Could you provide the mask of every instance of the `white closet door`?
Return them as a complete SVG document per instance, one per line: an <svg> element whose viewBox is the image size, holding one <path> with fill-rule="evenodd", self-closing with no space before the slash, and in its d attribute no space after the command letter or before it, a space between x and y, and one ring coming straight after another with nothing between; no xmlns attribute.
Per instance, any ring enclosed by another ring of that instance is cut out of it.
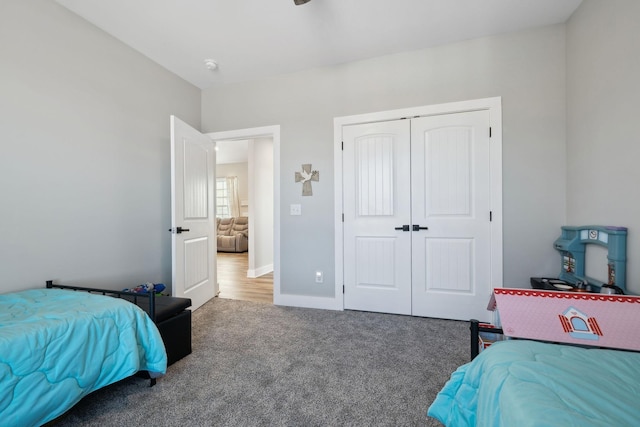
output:
<svg viewBox="0 0 640 427"><path fill-rule="evenodd" d="M411 314L411 232L402 230L403 225L410 227L410 126L408 120L348 126L343 127L344 203L344 308L349 309L404 314Z"/></svg>
<svg viewBox="0 0 640 427"><path fill-rule="evenodd" d="M424 228L412 233L412 314L419 316L466 320L471 318L486 319L488 315L486 309L492 289L490 279L491 251L490 230L489 111L474 111L413 119L411 136L412 204L412 225Z"/></svg>

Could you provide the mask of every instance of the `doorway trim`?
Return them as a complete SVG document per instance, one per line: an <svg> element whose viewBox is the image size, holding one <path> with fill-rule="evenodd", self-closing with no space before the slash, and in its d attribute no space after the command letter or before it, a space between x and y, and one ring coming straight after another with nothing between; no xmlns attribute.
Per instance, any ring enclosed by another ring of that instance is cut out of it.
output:
<svg viewBox="0 0 640 427"><path fill-rule="evenodd" d="M494 97L480 99L424 106L339 117L334 118L334 216L335 288L335 305L337 309L344 309L344 290L343 203L343 187L342 126L404 119L481 110L488 110L490 117L491 136L490 143L490 207L492 212L491 231L491 254L490 279L492 288L503 286L503 223L502 200L502 116L501 97Z"/></svg>
<svg viewBox="0 0 640 427"><path fill-rule="evenodd" d="M273 206L274 210L273 259L273 303L278 304L281 298L280 291L280 185L280 125L267 126L216 132L211 132L206 134L214 141L265 138L271 138L273 142L273 182L274 200ZM252 209L251 202L248 209Z"/></svg>

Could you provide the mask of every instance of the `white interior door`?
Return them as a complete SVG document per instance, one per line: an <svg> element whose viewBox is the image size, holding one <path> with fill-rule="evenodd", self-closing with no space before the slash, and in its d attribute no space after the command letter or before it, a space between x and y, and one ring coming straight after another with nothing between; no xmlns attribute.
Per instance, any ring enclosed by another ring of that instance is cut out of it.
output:
<svg viewBox="0 0 640 427"><path fill-rule="evenodd" d="M410 220L410 160L408 155L410 147L410 128L408 119L388 122L348 126L343 127L344 197L344 307L349 309L404 314L411 314L411 234L409 230Z"/></svg>
<svg viewBox="0 0 640 427"><path fill-rule="evenodd" d="M172 271L173 280L172 289L172 296L191 298L193 311L215 296L216 290L215 193L215 153L213 141L176 117L171 116L171 171Z"/></svg>
<svg viewBox="0 0 640 427"><path fill-rule="evenodd" d="M411 151L412 189L412 225L420 228L412 233L412 311L414 315L464 320L474 318L486 320L488 313L486 309L492 289L490 278L491 252L490 228L489 112L485 110L412 119Z"/></svg>

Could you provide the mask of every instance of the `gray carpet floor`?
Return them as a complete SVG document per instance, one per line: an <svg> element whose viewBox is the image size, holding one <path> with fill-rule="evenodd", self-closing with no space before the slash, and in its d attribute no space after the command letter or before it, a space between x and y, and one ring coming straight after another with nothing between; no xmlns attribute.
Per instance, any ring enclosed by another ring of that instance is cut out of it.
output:
<svg viewBox="0 0 640 427"><path fill-rule="evenodd" d="M135 377L124 380L91 394L52 424L56 426L396 426L440 426L438 422L425 416L427 409L454 369L469 360L468 340L469 336L468 324L463 322L351 311L340 312L275 306L266 304L215 298L193 313L193 353L168 368L167 374L151 388L147 380Z"/></svg>

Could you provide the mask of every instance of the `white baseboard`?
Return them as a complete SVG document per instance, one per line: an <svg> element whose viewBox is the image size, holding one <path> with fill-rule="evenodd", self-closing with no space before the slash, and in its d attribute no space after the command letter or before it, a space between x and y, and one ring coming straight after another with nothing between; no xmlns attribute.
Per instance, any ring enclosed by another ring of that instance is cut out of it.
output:
<svg viewBox="0 0 640 427"><path fill-rule="evenodd" d="M273 272L274 269L273 264L268 264L270 265L263 266L255 269L251 269L247 270L247 278L256 278L269 273Z"/></svg>
<svg viewBox="0 0 640 427"><path fill-rule="evenodd" d="M282 294L278 295L274 293L274 305L306 308L310 308L332 310L343 311L342 298L326 297L320 297Z"/></svg>

